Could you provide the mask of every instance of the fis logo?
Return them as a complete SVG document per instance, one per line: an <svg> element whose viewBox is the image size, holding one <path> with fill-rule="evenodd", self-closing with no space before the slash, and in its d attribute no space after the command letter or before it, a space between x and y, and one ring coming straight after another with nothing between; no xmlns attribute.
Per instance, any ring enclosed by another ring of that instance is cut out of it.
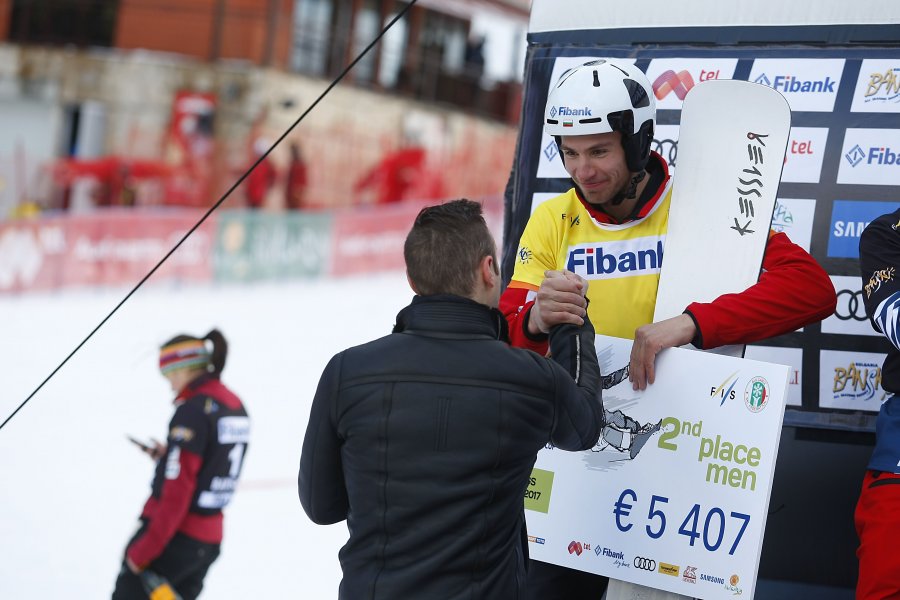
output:
<svg viewBox="0 0 900 600"><path fill-rule="evenodd" d="M587 244L570 247L566 264L566 269L589 279L608 279L632 276L656 274L660 272L663 256L663 247L664 237L658 238L644 238L606 243L601 245Z"/></svg>
<svg viewBox="0 0 900 600"><path fill-rule="evenodd" d="M718 387L711 387L710 396L712 397L721 398L720 402L720 406L722 406L726 400L733 400L736 396L735 388L737 381L737 371L729 375Z"/></svg>
<svg viewBox="0 0 900 600"><path fill-rule="evenodd" d="M771 80L764 72L754 81L786 93L835 93L835 87L836 81L827 76L822 80L802 80L790 75L777 75Z"/></svg>

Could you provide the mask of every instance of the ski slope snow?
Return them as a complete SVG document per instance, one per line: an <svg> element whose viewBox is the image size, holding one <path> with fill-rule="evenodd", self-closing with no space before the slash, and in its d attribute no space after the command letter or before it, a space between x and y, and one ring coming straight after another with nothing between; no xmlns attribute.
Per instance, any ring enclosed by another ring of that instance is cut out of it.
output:
<svg viewBox="0 0 900 600"><path fill-rule="evenodd" d="M248 598L336 598L341 574L337 553L348 537L345 523L325 527L314 525L301 510L296 483L300 451L311 402L321 371L335 352L390 333L396 314L413 296L401 271L377 276L246 286L187 287L157 286L139 290L0 432L0 597L38 599L110 597L124 548L135 527L153 475L153 463L125 438L163 439L172 410L172 393L157 369L157 346L178 333L201 335L218 326L231 346L222 380L241 396L252 418L252 437L239 489L226 511L222 554L209 573L202 598L217 600ZM0 373L3 383L0 399L0 420L5 419L122 299L126 289L0 297Z"/></svg>

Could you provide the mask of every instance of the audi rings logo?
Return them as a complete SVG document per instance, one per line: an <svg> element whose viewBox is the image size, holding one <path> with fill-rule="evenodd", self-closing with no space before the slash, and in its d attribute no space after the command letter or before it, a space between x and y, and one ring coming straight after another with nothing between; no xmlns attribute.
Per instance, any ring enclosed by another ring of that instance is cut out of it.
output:
<svg viewBox="0 0 900 600"><path fill-rule="evenodd" d="M657 564L655 560L645 558L641 557L634 557L633 563L636 568L648 571L655 571Z"/></svg>
<svg viewBox="0 0 900 600"><path fill-rule="evenodd" d="M853 320L862 322L867 320L863 298L863 290L851 290L845 289L837 292L837 304L835 314L836 318L845 321Z"/></svg>
<svg viewBox="0 0 900 600"><path fill-rule="evenodd" d="M654 139L652 143L652 149L662 156L673 169L676 164L678 145L677 141L670 139L659 140Z"/></svg>

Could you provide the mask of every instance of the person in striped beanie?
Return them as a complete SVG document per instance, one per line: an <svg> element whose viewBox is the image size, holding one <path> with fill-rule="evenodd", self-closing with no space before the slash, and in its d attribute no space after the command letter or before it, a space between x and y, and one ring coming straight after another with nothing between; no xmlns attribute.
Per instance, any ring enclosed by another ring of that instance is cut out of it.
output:
<svg viewBox="0 0 900 600"><path fill-rule="evenodd" d="M237 486L249 440L250 420L240 398L220 381L227 354L227 343L222 333L215 329L202 338L179 334L160 347L159 367L175 394L175 412L170 422L166 443L143 447L157 462L149 498L142 509L139 528L128 544L112 598L116 600L144 599L148 597L194 599L200 594L207 571L219 554L223 531L223 510L230 501Z"/></svg>

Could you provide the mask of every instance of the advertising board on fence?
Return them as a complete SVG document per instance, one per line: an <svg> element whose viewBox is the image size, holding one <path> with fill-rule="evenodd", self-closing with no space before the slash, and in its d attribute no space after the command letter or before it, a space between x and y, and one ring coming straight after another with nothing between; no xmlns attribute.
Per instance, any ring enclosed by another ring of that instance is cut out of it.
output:
<svg viewBox="0 0 900 600"><path fill-rule="evenodd" d="M58 216L0 223L0 292L49 290L67 287L118 286L134 285L151 270L200 218L202 212L194 210L149 211L105 210L94 214ZM207 282L212 279L211 251L213 242L212 223L207 223L194 232L154 275L150 282L175 281Z"/></svg>
<svg viewBox="0 0 900 600"><path fill-rule="evenodd" d="M217 281L251 281L314 277L325 274L329 259L332 217L330 213L297 213L273 214L250 211L227 211L219 216L215 252L215 272Z"/></svg>

